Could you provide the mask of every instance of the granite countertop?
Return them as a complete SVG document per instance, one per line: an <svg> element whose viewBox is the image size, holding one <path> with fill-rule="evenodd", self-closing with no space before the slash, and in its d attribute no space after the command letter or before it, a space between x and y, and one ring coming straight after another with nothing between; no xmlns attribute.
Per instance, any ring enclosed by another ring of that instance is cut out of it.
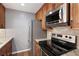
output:
<svg viewBox="0 0 79 59"><path fill-rule="evenodd" d="M60 55L63 56L79 56L79 49L74 49L76 50L71 50L73 51L67 52L66 54Z"/></svg>
<svg viewBox="0 0 79 59"><path fill-rule="evenodd" d="M39 38L41 39L35 39L35 40L38 44L39 41L50 40L52 39L43 38Z"/></svg>

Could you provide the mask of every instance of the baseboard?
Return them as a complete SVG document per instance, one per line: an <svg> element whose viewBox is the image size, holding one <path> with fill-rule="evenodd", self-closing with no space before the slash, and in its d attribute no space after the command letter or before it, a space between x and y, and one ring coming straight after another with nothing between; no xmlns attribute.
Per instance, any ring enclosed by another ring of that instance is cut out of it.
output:
<svg viewBox="0 0 79 59"><path fill-rule="evenodd" d="M27 49L23 50L12 52L12 54L15 54L27 51L31 51L31 49Z"/></svg>

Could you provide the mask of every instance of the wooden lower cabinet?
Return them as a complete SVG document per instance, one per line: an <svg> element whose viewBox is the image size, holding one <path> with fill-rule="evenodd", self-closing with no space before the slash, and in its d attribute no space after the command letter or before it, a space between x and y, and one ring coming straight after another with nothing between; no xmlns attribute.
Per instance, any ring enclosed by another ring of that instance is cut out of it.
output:
<svg viewBox="0 0 79 59"><path fill-rule="evenodd" d="M41 50L39 45L36 41L35 43L35 56L41 56Z"/></svg>
<svg viewBox="0 0 79 59"><path fill-rule="evenodd" d="M0 49L0 56L10 56L12 53L12 41L9 41L7 44Z"/></svg>
<svg viewBox="0 0 79 59"><path fill-rule="evenodd" d="M13 54L13 56L32 56L32 51L30 49L29 51L25 51Z"/></svg>

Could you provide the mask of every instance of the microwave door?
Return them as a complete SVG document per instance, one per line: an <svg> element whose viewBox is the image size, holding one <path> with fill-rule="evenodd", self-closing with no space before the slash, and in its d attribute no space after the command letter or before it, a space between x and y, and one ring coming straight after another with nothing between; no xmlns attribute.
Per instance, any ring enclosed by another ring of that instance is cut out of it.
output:
<svg viewBox="0 0 79 59"><path fill-rule="evenodd" d="M63 9L60 9L59 12L59 23L62 23L63 21Z"/></svg>
<svg viewBox="0 0 79 59"><path fill-rule="evenodd" d="M59 11L59 19L62 19L61 14L61 8Z"/></svg>

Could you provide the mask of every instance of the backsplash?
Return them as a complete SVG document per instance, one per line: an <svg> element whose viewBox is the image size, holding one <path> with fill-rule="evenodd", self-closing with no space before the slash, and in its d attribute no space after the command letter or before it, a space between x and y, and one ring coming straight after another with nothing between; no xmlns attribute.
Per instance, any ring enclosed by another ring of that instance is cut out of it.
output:
<svg viewBox="0 0 79 59"><path fill-rule="evenodd" d="M62 34L73 35L74 31L68 27L55 27L57 28L53 28L52 33Z"/></svg>
<svg viewBox="0 0 79 59"><path fill-rule="evenodd" d="M71 29L68 27L55 27L54 29L53 27L52 33L62 34L69 35L73 35L77 36L77 48L79 48L79 29ZM48 35L48 34L47 33L47 35Z"/></svg>
<svg viewBox="0 0 79 59"><path fill-rule="evenodd" d="M3 40L3 38L6 39L7 38L14 37L14 31L11 29L0 29L0 41L2 37Z"/></svg>

